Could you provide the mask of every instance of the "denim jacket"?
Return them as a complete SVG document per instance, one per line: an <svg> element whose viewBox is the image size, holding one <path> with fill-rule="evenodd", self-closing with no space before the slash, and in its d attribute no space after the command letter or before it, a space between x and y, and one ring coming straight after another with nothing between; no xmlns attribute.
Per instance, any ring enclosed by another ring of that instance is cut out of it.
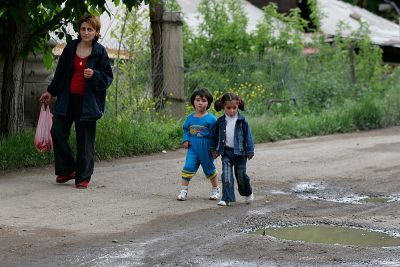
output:
<svg viewBox="0 0 400 267"><path fill-rule="evenodd" d="M238 113L238 118L236 122L235 128L234 141L234 154L237 155L247 156L254 155L254 143L250 128L244 116ZM211 147L212 151L217 151L218 154L223 155L225 146L226 136L226 123L225 114L217 119L215 127L213 131L213 143Z"/></svg>

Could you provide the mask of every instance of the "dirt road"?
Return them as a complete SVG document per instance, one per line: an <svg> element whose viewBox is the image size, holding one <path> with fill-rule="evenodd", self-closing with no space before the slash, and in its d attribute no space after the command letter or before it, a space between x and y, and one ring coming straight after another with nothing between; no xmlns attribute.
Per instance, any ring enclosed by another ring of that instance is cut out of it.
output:
<svg viewBox="0 0 400 267"><path fill-rule="evenodd" d="M52 165L45 168L0 173L0 266L284 266L400 266L400 247L371 247L291 241L250 233L254 230L272 226L315 225L329 225L346 226L385 232L395 236L400 236L400 182L400 127L375 131L317 137L256 145L256 155L248 164L248 172L252 180L256 201L249 206L237 195L239 201L232 207L218 207L214 201L207 200L211 185L203 178L202 171L195 176L189 190L189 200L184 202L176 201L185 151L180 150L148 156L96 163L95 172L90 188L86 190L76 190L71 183L62 185L55 184ZM386 197L389 202L365 202L366 197Z"/></svg>

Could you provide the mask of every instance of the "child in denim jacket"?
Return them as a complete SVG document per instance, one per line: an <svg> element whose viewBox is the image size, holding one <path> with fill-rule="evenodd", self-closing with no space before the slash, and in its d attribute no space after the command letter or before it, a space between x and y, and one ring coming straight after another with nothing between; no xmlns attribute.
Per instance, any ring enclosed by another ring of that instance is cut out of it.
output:
<svg viewBox="0 0 400 267"><path fill-rule="evenodd" d="M220 191L218 186L217 171L213 161L213 157L211 152L212 134L216 121L216 117L207 111L213 102L213 98L210 92L205 88L200 88L193 92L190 99L195 111L187 116L183 126L184 134L182 143L184 148L187 149L185 164L182 171L181 190L177 198L178 200L183 201L187 199L189 183L201 165L206 176L210 181L212 185L210 200L218 200L220 196Z"/></svg>
<svg viewBox="0 0 400 267"><path fill-rule="evenodd" d="M249 204L254 201L254 197L249 177L246 172L246 168L247 160L253 159L254 153L254 143L250 128L244 116L239 113L237 109L244 110L244 102L240 97L233 93L226 93L214 103L215 110L218 111L224 110L224 115L218 118L213 133L214 138L213 151L213 157L214 159L221 155L222 163L222 173L221 177L222 183L222 197L218 205L223 206L227 206L236 201L234 189L234 175L237 181L239 194L245 198L245 202ZM234 170L233 174L232 166Z"/></svg>

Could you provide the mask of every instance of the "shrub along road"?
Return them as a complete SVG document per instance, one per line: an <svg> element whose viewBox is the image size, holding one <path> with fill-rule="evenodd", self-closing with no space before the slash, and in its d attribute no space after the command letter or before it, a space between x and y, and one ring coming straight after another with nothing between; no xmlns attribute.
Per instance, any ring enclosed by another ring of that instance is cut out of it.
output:
<svg viewBox="0 0 400 267"><path fill-rule="evenodd" d="M110 162L97 162L89 190L76 190L71 183L60 185L55 183L52 166L0 173L0 261L2 266L118 266L156 265L203 266L315 265L322 266L400 266L400 247L387 248L305 243L282 240L267 236L245 233L255 229L271 226L314 224L349 226L388 232L392 234L400 234L400 162L400 127L379 130L276 142L256 145L256 155L248 164L248 173L252 180L256 201L248 206L237 194L238 201L233 207L218 207L215 201L207 200L211 186L204 178L201 170L194 178L189 189L189 199L184 202L176 201L185 151L181 150L147 156L121 159ZM366 197L389 197L390 203L377 202L366 203L359 199Z"/></svg>

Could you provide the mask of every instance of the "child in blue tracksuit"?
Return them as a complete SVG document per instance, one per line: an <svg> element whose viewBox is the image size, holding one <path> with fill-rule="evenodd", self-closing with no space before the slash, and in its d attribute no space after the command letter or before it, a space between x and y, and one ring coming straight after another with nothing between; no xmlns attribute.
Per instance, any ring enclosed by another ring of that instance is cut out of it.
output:
<svg viewBox="0 0 400 267"><path fill-rule="evenodd" d="M186 160L182 172L181 191L177 198L178 200L183 201L187 199L189 183L201 164L206 177L211 181L212 187L212 191L209 200L217 200L220 196L220 191L218 186L217 171L213 161L213 157L211 152L212 132L216 122L216 117L207 111L213 102L213 98L210 92L205 88L200 88L193 92L190 99L195 110L196 111L187 116L183 126L184 134L182 143L184 148L187 149Z"/></svg>
<svg viewBox="0 0 400 267"><path fill-rule="evenodd" d="M213 157L216 158L221 154L222 162L222 173L221 177L222 183L222 197L218 205L222 206L226 206L235 201L234 182L234 175L237 181L239 194L245 198L245 202L249 204L254 201L254 196L250 182L250 179L246 172L246 168L247 160L253 159L254 153L254 143L250 128L244 116L239 113L238 110L244 110L244 102L240 97L233 93L225 93L222 97L217 100L214 105L216 111L224 110L224 115L218 118L216 125L213 131L214 140L212 150ZM234 169L234 174L232 169Z"/></svg>

